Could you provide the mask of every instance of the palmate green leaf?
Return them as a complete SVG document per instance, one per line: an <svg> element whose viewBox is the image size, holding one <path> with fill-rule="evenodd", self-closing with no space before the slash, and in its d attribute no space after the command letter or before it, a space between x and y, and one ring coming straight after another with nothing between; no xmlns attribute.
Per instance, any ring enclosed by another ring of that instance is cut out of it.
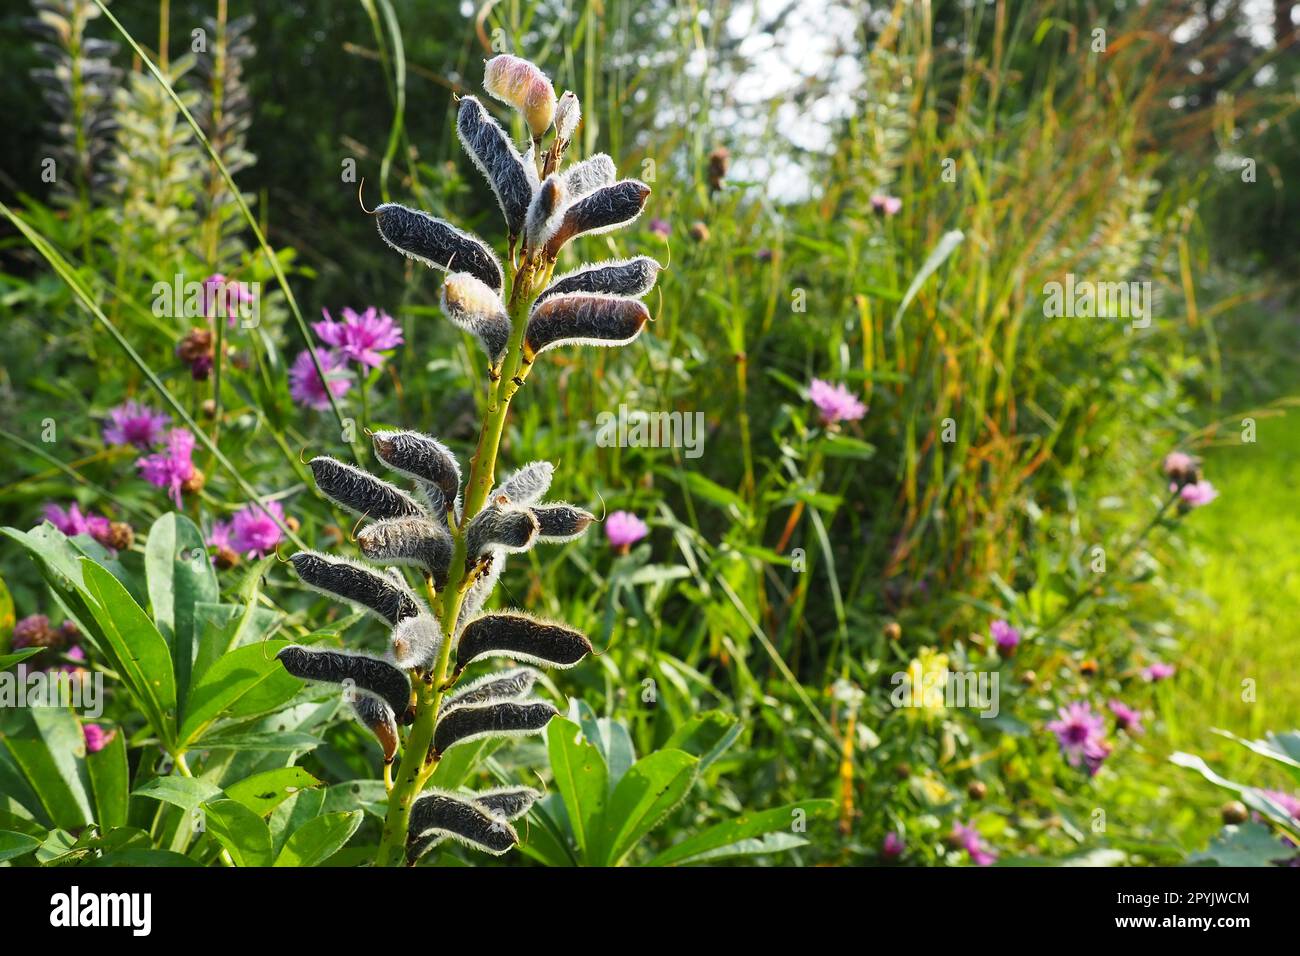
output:
<svg viewBox="0 0 1300 956"><path fill-rule="evenodd" d="M101 751L87 754L85 762L94 798L95 818L101 829L106 830L127 825L130 783L125 733L118 729Z"/></svg>
<svg viewBox="0 0 1300 956"><path fill-rule="evenodd" d="M649 861L648 866L668 866L700 861L705 855L714 860L713 852L765 834L795 835L788 832L797 819L797 811L802 811L809 818L830 811L835 802L827 799L805 801L753 814L745 814L715 825L674 845ZM743 852L771 852L750 848ZM793 846L807 841L800 839Z"/></svg>
<svg viewBox="0 0 1300 956"><path fill-rule="evenodd" d="M0 830L0 862L2 862L24 856L34 851L40 846L42 841L26 834L5 830Z"/></svg>
<svg viewBox="0 0 1300 956"><path fill-rule="evenodd" d="M167 643L157 628L126 590L109 572L83 557L80 564L91 613L104 640L104 651L111 665L128 687L166 749L175 751L177 701L173 665Z"/></svg>
<svg viewBox="0 0 1300 956"><path fill-rule="evenodd" d="M89 778L82 760L85 754L85 743L79 722L70 710L60 707L19 708L10 718L3 736L3 745L39 801L44 814L57 827L75 829L91 823L94 817Z"/></svg>
<svg viewBox="0 0 1300 956"><path fill-rule="evenodd" d="M288 767L258 773L226 787L225 792L228 798L243 804L261 816L265 816L297 792L322 786L322 782L301 767Z"/></svg>
<svg viewBox="0 0 1300 956"><path fill-rule="evenodd" d="M274 866L312 867L321 865L342 848L356 831L362 821L363 813L360 809L347 812L329 813L314 818L293 832L275 859Z"/></svg>
<svg viewBox="0 0 1300 956"><path fill-rule="evenodd" d="M608 787L613 788L635 761L634 745L625 726L608 718L598 718L586 701L576 698L571 705L570 719L575 716L587 740L596 746L608 770Z"/></svg>
<svg viewBox="0 0 1300 956"><path fill-rule="evenodd" d="M173 661L178 698L184 700L188 693L197 646L198 632L195 625L195 606L199 603L214 603L219 597L219 585L200 530L187 516L169 512L156 520L149 531L145 552L146 580L153 620L168 643Z"/></svg>
<svg viewBox="0 0 1300 956"><path fill-rule="evenodd" d="M597 851L608 798L608 770L598 748L584 738L577 724L564 718L557 717L552 719L547 728L547 747L552 773L566 810L571 830L579 851L590 862L596 862L593 850Z"/></svg>
<svg viewBox="0 0 1300 956"><path fill-rule="evenodd" d="M630 768L611 795L605 819L605 829L600 843L601 865L620 866L637 843L664 820L671 811L682 802L697 778L699 759L681 750L665 749L647 755Z"/></svg>
<svg viewBox="0 0 1300 956"><path fill-rule="evenodd" d="M233 800L223 799L206 804L204 808L204 819L207 832L227 850L235 864L242 867L271 865L273 859L271 834L266 822L255 812L243 804Z"/></svg>
<svg viewBox="0 0 1300 956"><path fill-rule="evenodd" d="M4 671L41 652L45 648L41 647L28 647L13 653L0 655L0 671Z"/></svg>
<svg viewBox="0 0 1300 956"><path fill-rule="evenodd" d="M222 793L221 788L208 780L177 775L169 775L156 778L147 782L133 791L133 795L154 799L191 811Z"/></svg>
<svg viewBox="0 0 1300 956"><path fill-rule="evenodd" d="M269 712L292 699L301 688L301 682L288 673L275 659L275 654L289 643L281 639L243 646L227 653L206 670L191 692L184 709L184 719L178 736L182 747L190 747L217 718L249 717Z"/></svg>
<svg viewBox="0 0 1300 956"><path fill-rule="evenodd" d="M324 787L298 791L274 809L268 821L272 839L272 857L278 856L291 835L324 812L327 791ZM382 781L376 781L383 787Z"/></svg>

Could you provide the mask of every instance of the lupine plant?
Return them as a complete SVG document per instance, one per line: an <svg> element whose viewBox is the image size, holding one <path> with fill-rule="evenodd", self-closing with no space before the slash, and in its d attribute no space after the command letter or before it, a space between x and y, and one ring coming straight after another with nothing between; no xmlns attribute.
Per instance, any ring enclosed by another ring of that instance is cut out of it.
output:
<svg viewBox="0 0 1300 956"><path fill-rule="evenodd" d="M574 629L517 612L481 613L509 554L581 536L595 516L567 503L542 503L554 476L551 463L534 460L497 483L498 453L510 405L541 353L565 345L625 346L639 335L650 316L640 299L653 287L660 265L649 257L587 265L555 277L557 258L569 239L624 226L639 217L650 190L638 180L617 180L613 160L603 153L563 168L564 156L580 120L579 100L569 91L557 99L551 82L532 62L501 54L485 64L485 89L521 114L531 139L523 154L478 98L466 95L457 102L457 129L461 143L494 192L505 220L508 253L503 265L488 243L426 212L387 202L373 211L384 243L420 263L447 272L440 303L448 319L477 339L488 356L487 402L468 476L443 442L419 431L391 430L371 433L374 452L382 465L414 485L414 493L334 458L316 457L309 462L320 493L368 522L355 536L365 562L313 551L298 551L291 559L303 583L379 618L392 632L386 658L301 646L285 647L278 655L285 668L297 677L347 684L358 717L373 730L384 751L388 806L376 864L410 861L448 837L489 854L504 853L520 839L510 821L524 815L541 794L529 787L508 787L470 795L426 788L448 749L480 738L539 733L557 712L550 703L530 697L538 672L528 667L494 671L462 684L467 667L497 657L558 669L573 666L593 650L588 638ZM414 590L394 567L408 567L423 580Z"/></svg>

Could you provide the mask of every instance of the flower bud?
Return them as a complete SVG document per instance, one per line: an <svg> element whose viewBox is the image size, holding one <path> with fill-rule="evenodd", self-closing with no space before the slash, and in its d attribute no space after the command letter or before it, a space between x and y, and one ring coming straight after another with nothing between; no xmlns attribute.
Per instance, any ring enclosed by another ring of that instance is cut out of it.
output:
<svg viewBox="0 0 1300 956"><path fill-rule="evenodd" d="M711 191L715 192L721 189L724 180L728 172L730 164L730 152L724 147L718 146L710 153L708 173Z"/></svg>
<svg viewBox="0 0 1300 956"><path fill-rule="evenodd" d="M581 118L581 108L577 96L571 91L566 91L559 99L555 112L555 123L557 138L560 142L566 144L571 141Z"/></svg>
<svg viewBox="0 0 1300 956"><path fill-rule="evenodd" d="M501 54L486 61L484 73L484 88L495 98L510 105L522 114L534 140L539 140L551 125L556 111L556 96L551 82L537 66L527 60L508 54Z"/></svg>

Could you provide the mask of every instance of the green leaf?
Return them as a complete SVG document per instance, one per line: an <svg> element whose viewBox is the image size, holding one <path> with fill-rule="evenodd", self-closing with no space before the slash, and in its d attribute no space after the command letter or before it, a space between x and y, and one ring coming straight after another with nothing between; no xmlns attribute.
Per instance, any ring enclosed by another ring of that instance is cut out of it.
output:
<svg viewBox="0 0 1300 956"><path fill-rule="evenodd" d="M801 847L810 843L807 839L791 833L776 831L759 837L742 840L700 854L683 863L696 864L714 864L720 861L742 857L770 855Z"/></svg>
<svg viewBox="0 0 1300 956"><path fill-rule="evenodd" d="M680 750L664 749L647 755L631 767L620 782L609 801L604 838L602 842L604 865L618 866L642 838L657 826L684 798L697 778L699 759Z"/></svg>
<svg viewBox="0 0 1300 956"><path fill-rule="evenodd" d="M676 844L658 855L649 862L649 866L666 866L692 862L707 853L765 834L788 830L796 820L796 811L801 810L810 817L830 810L834 804L827 799L805 801L753 814L748 813L715 825Z"/></svg>
<svg viewBox="0 0 1300 956"><path fill-rule="evenodd" d="M580 853L588 856L591 862L597 862L587 850L598 842L608 796L608 770L597 747L583 738L577 724L557 716L551 720L547 730L547 749L554 779L566 809L571 829Z"/></svg>
<svg viewBox="0 0 1300 956"><path fill-rule="evenodd" d="M108 853L97 859L88 861L86 865L98 867L202 867L201 863L182 854L168 850L145 848L130 848L114 852Z"/></svg>
<svg viewBox="0 0 1300 956"><path fill-rule="evenodd" d="M473 770L506 742L501 738L481 738L450 749L442 758L430 779L430 786L442 789L454 790L463 785Z"/></svg>
<svg viewBox="0 0 1300 956"><path fill-rule="evenodd" d="M744 727L735 716L716 709L696 714L681 724L665 744L665 749L677 749L700 758L700 772L706 769L732 745Z"/></svg>
<svg viewBox="0 0 1300 956"><path fill-rule="evenodd" d="M261 816L265 816L293 794L303 790L322 786L322 782L300 767L286 767L267 771L253 775L225 788L227 797L243 804Z"/></svg>
<svg viewBox="0 0 1300 956"><path fill-rule="evenodd" d="M56 827L73 829L88 825L95 817L89 793L89 780L80 758L85 756L85 743L79 722L70 710L59 707L19 708L12 718L19 726L3 735L4 745L39 799L42 808Z"/></svg>
<svg viewBox="0 0 1300 956"><path fill-rule="evenodd" d="M32 852L40 846L42 841L25 834L0 829L0 862L17 858Z"/></svg>
<svg viewBox="0 0 1300 956"><path fill-rule="evenodd" d="M388 795L383 781L374 779L362 779L333 784L326 789L324 801L320 809L322 813L330 813L348 810L359 809L381 820L386 816Z"/></svg>
<svg viewBox="0 0 1300 956"><path fill-rule="evenodd" d="M1294 855L1294 851L1281 843L1263 823L1250 822L1239 826L1226 826L1211 842L1206 850L1190 855L1188 863L1211 863L1226 867L1264 867L1271 866Z"/></svg>
<svg viewBox="0 0 1300 956"><path fill-rule="evenodd" d="M227 653L209 668L194 687L186 704L184 722L178 735L182 747L188 747L219 717L248 717L273 710L293 697L301 689L301 682L288 673L274 657L288 642L277 640L244 646Z"/></svg>
<svg viewBox="0 0 1300 956"><path fill-rule="evenodd" d="M240 802L226 799L216 801L205 805L205 821L207 830L229 853L234 863L242 867L272 865L271 834L266 822L255 812Z"/></svg>
<svg viewBox="0 0 1300 956"><path fill-rule="evenodd" d="M87 593L93 602L90 609L104 639L105 651L111 665L131 690L154 730L169 751L175 751L176 711L176 687L170 652L166 641L153 623L117 579L87 558L81 558L79 562Z"/></svg>
<svg viewBox="0 0 1300 956"><path fill-rule="evenodd" d="M203 748L210 750L256 751L269 752L309 751L322 744L320 738L307 733L292 731L267 731L246 733L235 732L209 735L203 739Z"/></svg>
<svg viewBox="0 0 1300 956"><path fill-rule="evenodd" d="M133 795L154 799L179 807L187 811L192 811L200 805L221 794L221 789L209 781L199 778L186 777L177 775L168 775L153 779L133 791Z"/></svg>
<svg viewBox="0 0 1300 956"><path fill-rule="evenodd" d="M748 506L739 495L695 471L684 471L682 472L665 472L666 476L679 480L690 494L718 507L732 512L739 517L747 517L749 513Z"/></svg>
<svg viewBox="0 0 1300 956"><path fill-rule="evenodd" d="M903 314L928 278L935 273L938 269L964 239L964 234L959 230L952 230L944 234L928 256L906 291L893 318L891 332L896 334L902 319Z"/></svg>
<svg viewBox="0 0 1300 956"><path fill-rule="evenodd" d="M126 825L128 818L129 792L130 785L125 734L119 729L113 733L108 743L97 753L88 753L85 761L94 797L95 819L102 830L108 830Z"/></svg>
<svg viewBox="0 0 1300 956"><path fill-rule="evenodd" d="M865 461L873 458L876 453L876 447L867 442L838 433L827 434L822 444L822 451L827 457L845 458Z"/></svg>
<svg viewBox="0 0 1300 956"><path fill-rule="evenodd" d="M275 860L274 866L312 867L321 865L345 845L359 827L363 817L361 809L345 812L324 814L309 821L292 834Z"/></svg>
<svg viewBox="0 0 1300 956"><path fill-rule="evenodd" d="M0 576L0 663L4 660L3 655L11 649L12 632L16 622L15 607L10 593L4 579ZM3 670L5 665L0 664L0 670Z"/></svg>
<svg viewBox="0 0 1300 956"><path fill-rule="evenodd" d="M17 664L41 652L45 648L41 647L29 647L10 654L0 655L0 671L4 671Z"/></svg>
<svg viewBox="0 0 1300 956"><path fill-rule="evenodd" d="M149 530L145 551L146 582L154 622L168 643L175 670L175 681L179 699L184 700L188 692L197 646L197 631L195 625L195 605L200 602L211 603L219 598L219 586L201 531L187 516L169 512L157 519Z"/></svg>

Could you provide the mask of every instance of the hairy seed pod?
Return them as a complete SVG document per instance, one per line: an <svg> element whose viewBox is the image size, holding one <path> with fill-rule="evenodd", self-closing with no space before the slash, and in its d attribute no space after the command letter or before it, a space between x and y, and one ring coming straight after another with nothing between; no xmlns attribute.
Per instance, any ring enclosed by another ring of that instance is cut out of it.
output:
<svg viewBox="0 0 1300 956"><path fill-rule="evenodd" d="M422 568L431 575L438 591L445 586L454 543L446 525L427 518L407 517L386 520L370 524L358 533L357 541L363 556L376 563L412 565Z"/></svg>
<svg viewBox="0 0 1300 956"><path fill-rule="evenodd" d="M557 139L565 145L571 141L581 118L581 108L577 96L570 90L562 94L557 103L554 120Z"/></svg>
<svg viewBox="0 0 1300 956"><path fill-rule="evenodd" d="M380 743L386 764L393 761L398 745L398 730L393 710L384 700L366 693L357 694L352 706L354 711L359 720L368 727Z"/></svg>
<svg viewBox="0 0 1300 956"><path fill-rule="evenodd" d="M413 617L405 618L394 627L391 636L391 646L397 666L404 669L418 668L422 669L430 667L436 659L442 645L443 638L439 622L431 615L422 613Z"/></svg>
<svg viewBox="0 0 1300 956"><path fill-rule="evenodd" d="M571 345L621 346L633 342L649 319L648 309L639 300L583 293L551 297L534 307L525 330L524 355L527 361L550 348Z"/></svg>
<svg viewBox="0 0 1300 956"><path fill-rule="evenodd" d="M291 561L304 584L326 595L338 598L375 614L391 626L395 626L404 619L419 614L423 609L415 595L401 582L348 559L329 556L313 551L300 551L291 556Z"/></svg>
<svg viewBox="0 0 1300 956"><path fill-rule="evenodd" d="M599 153L569 167L563 175L567 193L573 199L584 196L600 188L613 185L617 178L617 170L611 157L603 153Z"/></svg>
<svg viewBox="0 0 1300 956"><path fill-rule="evenodd" d="M562 246L571 239L581 235L593 235L608 232L633 222L640 214L651 191L649 186L637 180L622 180L612 185L600 187L571 203L565 209L563 221L546 243L545 254L548 259L554 260Z"/></svg>
<svg viewBox="0 0 1300 956"><path fill-rule="evenodd" d="M477 705L495 701L516 700L526 696L531 690L540 676L538 672L530 668L515 668L492 673L467 684L445 700L444 707L448 709L457 706Z"/></svg>
<svg viewBox="0 0 1300 956"><path fill-rule="evenodd" d="M538 523L538 541L550 543L560 543L573 540L580 536L595 519L594 515L578 507L562 503L554 503L546 505L529 508Z"/></svg>
<svg viewBox="0 0 1300 956"><path fill-rule="evenodd" d="M527 167L508 135L490 115L481 102L475 96L465 96L460 99L457 118L457 132L464 148L486 179L495 194L507 225L509 235L512 239L521 233L528 207L534 191L536 176L535 168Z"/></svg>
<svg viewBox="0 0 1300 956"><path fill-rule="evenodd" d="M457 744L487 737L520 736L540 732L558 711L550 703L539 701L525 702L505 701L476 706L464 706L443 712L436 727L433 744L435 753L440 754Z"/></svg>
<svg viewBox="0 0 1300 956"><path fill-rule="evenodd" d="M581 632L563 625L547 622L519 613L495 613L481 616L468 623L463 630L457 646L457 673L478 658L486 656L506 656L543 666L562 668L572 667L593 650L591 643Z"/></svg>
<svg viewBox="0 0 1300 956"><path fill-rule="evenodd" d="M473 798L473 802L493 815L512 821L526 814L536 802L543 797L542 793L532 788L507 786L477 793Z"/></svg>
<svg viewBox="0 0 1300 956"><path fill-rule="evenodd" d="M339 684L350 680L359 689L369 691L383 699L395 714L405 714L410 706L410 684L406 674L389 662L369 656L332 650L291 645L278 652L277 657L289 673L301 679Z"/></svg>
<svg viewBox="0 0 1300 956"><path fill-rule="evenodd" d="M533 504L541 499L550 487L554 472L554 467L550 462L539 460L527 464L510 475L492 493L489 500L500 503L503 499L509 503L523 506Z"/></svg>
<svg viewBox="0 0 1300 956"><path fill-rule="evenodd" d="M494 815L469 800L441 791L431 790L424 793L413 803L410 813L408 847L423 843L428 836L450 838L470 847L497 855L502 854L518 843L518 834L504 818Z"/></svg>
<svg viewBox="0 0 1300 956"><path fill-rule="evenodd" d="M568 198L562 179L558 175L552 174L543 182L533 198L527 213L525 232L527 249L538 249L543 247L560 226L563 219Z"/></svg>
<svg viewBox="0 0 1300 956"><path fill-rule="evenodd" d="M469 273L453 273L445 280L441 292L441 306L450 321L458 327L476 336L493 366L499 366L504 359L511 331L511 321L499 294Z"/></svg>
<svg viewBox="0 0 1300 956"><path fill-rule="evenodd" d="M640 256L627 260L615 260L587 265L558 277L536 299L538 303L555 295L575 293L591 293L640 298L653 288L661 267L657 261L647 256Z"/></svg>
<svg viewBox="0 0 1300 956"><path fill-rule="evenodd" d="M433 849L447 840L447 834L434 830L425 836L419 837L408 834L407 864L413 866L425 855Z"/></svg>
<svg viewBox="0 0 1300 956"><path fill-rule="evenodd" d="M383 519L412 516L423 516L426 512L411 495L391 484L365 471L327 456L316 456L309 463L318 489L331 500L353 513L377 519Z"/></svg>
<svg viewBox="0 0 1300 956"><path fill-rule="evenodd" d="M491 551L499 549L508 553L515 553L528 550L534 543L538 529L537 521L527 509L490 504L471 519L465 532L467 553L471 560L478 559Z"/></svg>
<svg viewBox="0 0 1300 956"><path fill-rule="evenodd" d="M415 431L380 431L374 433L372 440L376 456L388 467L404 475L436 486L441 490L445 502L454 502L459 494L461 474L459 465L455 457L445 445L430 436Z"/></svg>
<svg viewBox="0 0 1300 956"><path fill-rule="evenodd" d="M489 94L513 107L523 115L534 140L538 140L552 124L556 107L556 96L551 82L537 66L527 60L508 54L502 54L489 59L485 64L483 85Z"/></svg>
<svg viewBox="0 0 1300 956"><path fill-rule="evenodd" d="M375 211L380 235L388 245L407 256L431 267L447 271L453 268L472 274L495 290L502 289L504 279L501 265L489 247L479 239L427 213L394 203L385 203L377 207Z"/></svg>

